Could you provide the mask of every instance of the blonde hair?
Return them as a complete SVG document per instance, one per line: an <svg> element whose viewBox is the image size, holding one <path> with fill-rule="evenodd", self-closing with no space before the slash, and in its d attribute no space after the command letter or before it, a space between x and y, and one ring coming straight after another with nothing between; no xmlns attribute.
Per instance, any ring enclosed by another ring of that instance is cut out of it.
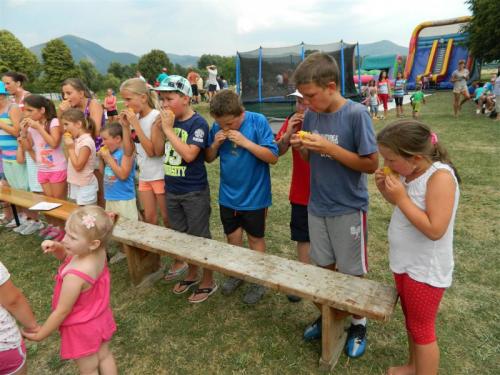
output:
<svg viewBox="0 0 500 375"><path fill-rule="evenodd" d="M80 110L75 108L71 108L61 113L61 120L66 120L74 123L78 122L82 122L82 127L85 132L90 134L95 139L96 126L94 121L90 117L86 118L84 113Z"/></svg>
<svg viewBox="0 0 500 375"><path fill-rule="evenodd" d="M67 220L66 224L69 230L83 236L90 242L98 239L101 243L100 248L104 248L108 240L111 235L114 224L113 220L101 207L93 205L85 206L80 207L71 213ZM89 222L89 226L84 225L86 221Z"/></svg>
<svg viewBox="0 0 500 375"><path fill-rule="evenodd" d="M120 91L125 90L137 95L147 95L147 102L148 106L152 109L159 109L159 104L158 97L155 91L149 89L147 85L144 81L139 78L130 78L122 83L120 87Z"/></svg>

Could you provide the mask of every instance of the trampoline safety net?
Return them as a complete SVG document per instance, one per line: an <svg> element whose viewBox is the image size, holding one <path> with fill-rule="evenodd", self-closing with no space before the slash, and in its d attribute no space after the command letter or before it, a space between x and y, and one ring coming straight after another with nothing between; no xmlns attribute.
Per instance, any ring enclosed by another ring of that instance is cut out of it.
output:
<svg viewBox="0 0 500 375"><path fill-rule="evenodd" d="M335 59L341 71L341 90L346 98L357 96L357 91L353 79L356 44L348 44L341 42L322 45L302 44L288 47L272 48L261 48L247 52L238 52L238 71L237 76L239 77L238 88L243 102L248 109L248 104L283 103L289 103L294 102L294 98L286 97L296 89L292 81L293 72L303 59L314 52L325 52ZM288 105L284 108L292 108Z"/></svg>

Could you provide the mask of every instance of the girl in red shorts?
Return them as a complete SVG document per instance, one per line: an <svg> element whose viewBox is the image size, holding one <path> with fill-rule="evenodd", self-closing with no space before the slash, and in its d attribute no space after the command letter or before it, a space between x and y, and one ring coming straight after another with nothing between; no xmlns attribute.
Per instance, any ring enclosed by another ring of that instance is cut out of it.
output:
<svg viewBox="0 0 500 375"><path fill-rule="evenodd" d="M375 175L377 187L386 200L395 205L388 232L390 249L390 267L393 272L405 319L409 345L409 360L406 365L389 368L388 375L404 374L428 375L437 374L439 365L439 352L435 332L435 320L440 302L445 289L451 285L454 264L453 257L453 230L459 195L459 178L446 152L438 141L437 135L426 125L414 120L403 120L388 125L377 136L380 154L384 157L384 169L377 171Z"/></svg>

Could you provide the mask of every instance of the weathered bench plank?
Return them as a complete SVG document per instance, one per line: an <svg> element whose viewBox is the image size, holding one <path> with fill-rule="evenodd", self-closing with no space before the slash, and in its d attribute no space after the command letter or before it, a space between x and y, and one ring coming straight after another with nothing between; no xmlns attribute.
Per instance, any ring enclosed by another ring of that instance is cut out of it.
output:
<svg viewBox="0 0 500 375"><path fill-rule="evenodd" d="M61 206L49 211L39 211L46 215L65 221L71 212L78 206L70 202L37 194L15 189L11 189L10 187L2 186L0 189L0 200L5 201L17 206L28 208L40 202L46 201L44 202L58 203L62 204Z"/></svg>
<svg viewBox="0 0 500 375"><path fill-rule="evenodd" d="M397 295L394 288L373 281L326 270L312 265L307 265L296 261L258 252L212 240L195 237L164 228L141 222L135 222L120 217L113 231L113 238L122 243L159 254L171 256L216 271L266 286L288 294L293 294L336 309L380 320L388 320L393 311L397 299Z"/></svg>

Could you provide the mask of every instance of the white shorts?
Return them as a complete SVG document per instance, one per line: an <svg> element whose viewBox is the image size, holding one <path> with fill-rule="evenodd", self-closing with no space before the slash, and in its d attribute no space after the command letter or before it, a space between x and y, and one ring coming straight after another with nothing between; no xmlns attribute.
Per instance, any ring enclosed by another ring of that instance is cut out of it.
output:
<svg viewBox="0 0 500 375"><path fill-rule="evenodd" d="M98 185L97 179L94 177L91 182L87 185L83 186L79 186L74 184L69 183L69 198L77 202L77 204L82 206L87 205L92 205L97 203L97 199Z"/></svg>

